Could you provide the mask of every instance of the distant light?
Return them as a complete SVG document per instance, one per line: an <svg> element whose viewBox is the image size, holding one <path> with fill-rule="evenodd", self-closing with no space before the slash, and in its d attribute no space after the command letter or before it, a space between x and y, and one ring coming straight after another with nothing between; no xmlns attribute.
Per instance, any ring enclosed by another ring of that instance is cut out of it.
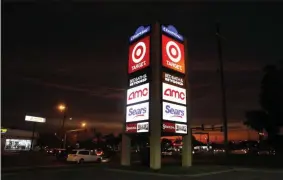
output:
<svg viewBox="0 0 283 180"><path fill-rule="evenodd" d="M1 127L1 133L6 133L7 131L7 129L2 129Z"/></svg>

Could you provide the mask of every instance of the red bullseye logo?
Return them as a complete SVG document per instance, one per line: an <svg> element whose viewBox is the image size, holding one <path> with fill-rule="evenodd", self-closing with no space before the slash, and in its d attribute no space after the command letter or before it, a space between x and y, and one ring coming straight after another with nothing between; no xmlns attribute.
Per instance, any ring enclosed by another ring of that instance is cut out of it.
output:
<svg viewBox="0 0 283 180"><path fill-rule="evenodd" d="M129 49L129 55L128 68L128 72L129 74L142 69L148 66L149 66L150 61L149 63L150 55L149 57L150 45L150 37L148 36L131 45Z"/></svg>
<svg viewBox="0 0 283 180"><path fill-rule="evenodd" d="M181 73L185 73L185 66L184 49L184 45L164 35L162 35L162 64L163 66L179 72Z"/></svg>
<svg viewBox="0 0 283 180"><path fill-rule="evenodd" d="M178 45L173 41L169 41L166 45L166 51L167 55L170 59L172 61L176 63L178 63L181 59L181 51Z"/></svg>
<svg viewBox="0 0 283 180"><path fill-rule="evenodd" d="M146 46L144 42L138 42L140 43L136 44L132 52L132 59L134 63L139 63L144 57L146 53Z"/></svg>

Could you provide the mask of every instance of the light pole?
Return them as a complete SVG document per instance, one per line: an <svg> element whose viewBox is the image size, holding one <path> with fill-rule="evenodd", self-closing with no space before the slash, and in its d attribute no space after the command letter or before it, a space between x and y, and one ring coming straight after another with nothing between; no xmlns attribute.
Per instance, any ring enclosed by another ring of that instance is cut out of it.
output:
<svg viewBox="0 0 283 180"><path fill-rule="evenodd" d="M216 25L216 32L218 48L218 54L220 70L221 89L222 105L222 112L223 124L224 140L224 144L226 155L228 152L228 139L227 118L226 100L226 91L224 75L223 64L222 53L222 49L221 38L222 38L220 34L220 23L217 22Z"/></svg>
<svg viewBox="0 0 283 180"><path fill-rule="evenodd" d="M81 122L81 127L83 128L79 129L69 130L65 132L64 139L63 148L65 149L66 148L67 134L67 133L74 132L83 131L85 129L86 125L86 124L84 121L82 124Z"/></svg>
<svg viewBox="0 0 283 180"><path fill-rule="evenodd" d="M61 111L63 114L63 120L61 130L63 136L64 133L64 129L66 117L66 112L67 108L64 104L60 104L58 107L59 111ZM65 143L64 141L61 145L61 147L64 146L64 142ZM61 140L63 138L61 135Z"/></svg>

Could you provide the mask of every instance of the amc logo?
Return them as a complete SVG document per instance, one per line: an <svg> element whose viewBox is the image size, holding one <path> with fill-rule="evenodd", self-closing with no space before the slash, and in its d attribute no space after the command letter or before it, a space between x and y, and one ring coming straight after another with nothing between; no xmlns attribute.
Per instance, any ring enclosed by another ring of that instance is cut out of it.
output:
<svg viewBox="0 0 283 180"><path fill-rule="evenodd" d="M162 83L162 90L163 88L162 96L163 100L165 100L182 104L184 104L185 106L186 102L186 90L184 88L180 88L176 86L171 85L164 83Z"/></svg>
<svg viewBox="0 0 283 180"><path fill-rule="evenodd" d="M142 85L141 85L127 90L127 105L130 104L131 104L147 100L149 99L149 83L147 83Z"/></svg>

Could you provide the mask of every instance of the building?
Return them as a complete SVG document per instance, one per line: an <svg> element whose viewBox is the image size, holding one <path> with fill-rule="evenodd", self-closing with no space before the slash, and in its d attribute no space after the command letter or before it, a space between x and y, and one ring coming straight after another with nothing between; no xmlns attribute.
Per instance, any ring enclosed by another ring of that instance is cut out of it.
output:
<svg viewBox="0 0 283 180"><path fill-rule="evenodd" d="M26 151L30 150L32 141L33 132L31 131L22 130L14 129L9 129L1 128L1 148L2 152L5 151ZM34 134L33 146L34 145L35 145L39 137L39 135L36 131Z"/></svg>
<svg viewBox="0 0 283 180"><path fill-rule="evenodd" d="M259 133L256 131L246 126L241 122L236 122L232 123L228 123L228 140L231 141L253 140L257 141L258 139L259 141ZM192 126L193 130L192 132L197 140L202 142L206 142L208 138L210 142L223 142L224 139L223 132L221 132L220 127L222 127L222 124L215 124L213 125L204 125L204 131L200 130L194 130L195 128L200 127L202 126L200 125L194 125ZM214 130L211 129L214 128Z"/></svg>
<svg viewBox="0 0 283 180"><path fill-rule="evenodd" d="M204 130L201 129L201 124L198 125L193 125L191 126L193 135L196 139L198 141L205 143L207 143L207 141L217 143L222 143L224 140L223 132L220 131L222 124L214 124L209 125L207 124L203 126ZM249 128L246 126L241 122L235 122L233 123L228 123L228 140L231 141L236 141L251 140L255 141L259 140L259 133L254 130ZM177 136L173 136L171 137L163 137L169 139L174 140L177 138L182 138ZM265 134L265 138L266 136L268 134Z"/></svg>

